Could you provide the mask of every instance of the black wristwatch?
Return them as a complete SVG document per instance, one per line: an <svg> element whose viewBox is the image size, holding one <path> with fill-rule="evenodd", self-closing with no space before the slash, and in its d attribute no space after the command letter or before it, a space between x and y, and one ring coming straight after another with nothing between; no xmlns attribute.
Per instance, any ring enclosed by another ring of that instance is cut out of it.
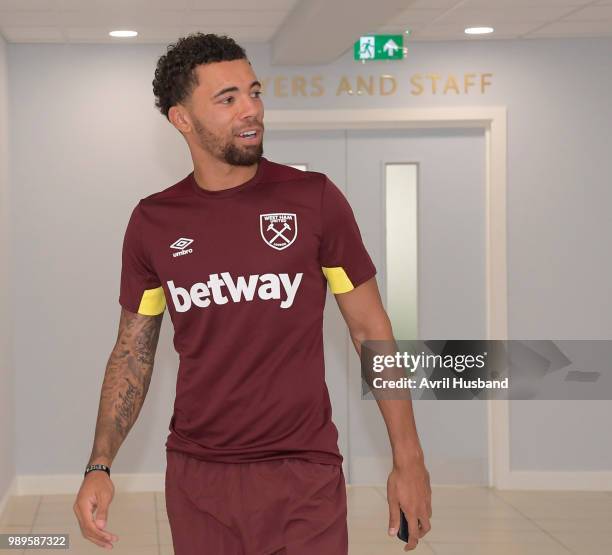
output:
<svg viewBox="0 0 612 555"><path fill-rule="evenodd" d="M85 476L90 472L92 471L99 470L105 471L108 475L110 478L110 467L107 466L103 464L91 464L86 467L84 475Z"/></svg>

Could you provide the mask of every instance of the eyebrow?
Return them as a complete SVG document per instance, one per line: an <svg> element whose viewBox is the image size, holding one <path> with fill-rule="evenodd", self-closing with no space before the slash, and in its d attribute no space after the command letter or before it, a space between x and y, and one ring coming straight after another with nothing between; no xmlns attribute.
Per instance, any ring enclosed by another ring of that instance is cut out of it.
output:
<svg viewBox="0 0 612 555"><path fill-rule="evenodd" d="M232 87L227 87L216 93L212 98L216 98L225 94L229 92L235 92L239 90L240 89L236 86L230 86ZM261 87L261 83L256 80L251 83L251 84L249 88L254 88L252 87L257 86Z"/></svg>

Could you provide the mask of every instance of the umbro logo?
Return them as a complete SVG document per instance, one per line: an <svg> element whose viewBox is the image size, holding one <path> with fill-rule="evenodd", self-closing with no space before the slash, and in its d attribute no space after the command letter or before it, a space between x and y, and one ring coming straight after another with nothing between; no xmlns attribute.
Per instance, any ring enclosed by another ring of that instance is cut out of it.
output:
<svg viewBox="0 0 612 555"><path fill-rule="evenodd" d="M175 249L179 252L173 252L172 256L175 257L182 256L193 252L193 248L186 248L190 245L195 241L192 239L181 237L171 244L169 248Z"/></svg>

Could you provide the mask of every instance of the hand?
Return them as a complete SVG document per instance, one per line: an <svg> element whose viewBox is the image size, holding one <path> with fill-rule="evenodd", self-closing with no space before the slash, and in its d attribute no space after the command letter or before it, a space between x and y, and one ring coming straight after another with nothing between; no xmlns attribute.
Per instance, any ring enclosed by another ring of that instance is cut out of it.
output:
<svg viewBox="0 0 612 555"><path fill-rule="evenodd" d="M431 530L430 519L432 515L430 477L422 459L418 459L413 462L399 466L395 466L389 475L387 482L387 498L389 506L389 535L393 536L398 533L400 520L400 506L403 511L408 522L409 540L404 548L405 552L416 548L419 539Z"/></svg>
<svg viewBox="0 0 612 555"><path fill-rule="evenodd" d="M92 471L85 476L73 507L83 536L97 545L109 549L113 548L112 541L117 541L118 537L105 529L108 517L108 508L114 496L114 485L106 472L100 471ZM95 520L93 514L96 509Z"/></svg>

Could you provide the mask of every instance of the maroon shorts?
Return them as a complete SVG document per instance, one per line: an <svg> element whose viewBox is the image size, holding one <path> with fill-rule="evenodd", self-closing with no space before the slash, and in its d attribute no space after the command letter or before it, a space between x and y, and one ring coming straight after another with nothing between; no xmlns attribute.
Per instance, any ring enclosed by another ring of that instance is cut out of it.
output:
<svg viewBox="0 0 612 555"><path fill-rule="evenodd" d="M291 458L249 463L225 463L204 461L176 451L166 451L167 465L165 480L166 505L175 555L348 555L347 504L344 474L341 466L317 463Z"/></svg>

